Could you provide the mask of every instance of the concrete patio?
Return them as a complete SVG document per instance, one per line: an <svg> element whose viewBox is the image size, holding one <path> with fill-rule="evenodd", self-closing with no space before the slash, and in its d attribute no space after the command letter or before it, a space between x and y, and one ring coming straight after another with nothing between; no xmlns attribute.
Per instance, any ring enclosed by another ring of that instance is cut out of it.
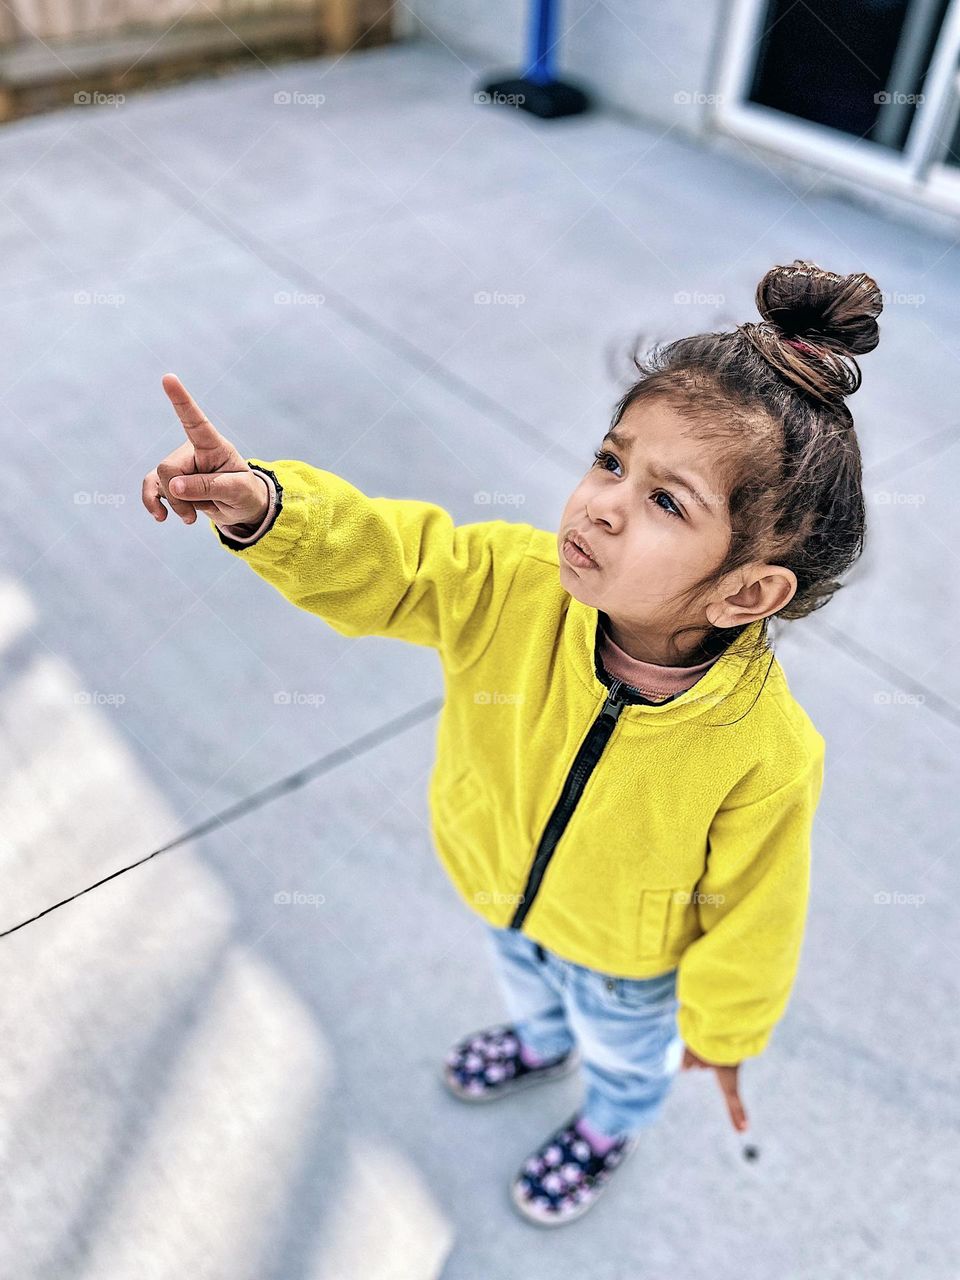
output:
<svg viewBox="0 0 960 1280"><path fill-rule="evenodd" d="M606 113L544 123L473 102L482 66L436 42L412 41L360 54L267 67L23 121L0 132L6 491L2 577L2 931L185 834L273 782L321 760L309 783L191 839L0 941L1 1276L25 1280L547 1280L561 1275L654 1280L957 1280L960 1246L952 1212L960 1122L957 880L960 750L958 416L953 394L960 354L960 252L952 240L870 212L743 150L738 156ZM173 370L246 457L304 459L340 473L367 493L436 500L463 522L504 516L551 528L606 427L635 334L665 339L755 318L753 289L767 267L799 257L874 275L890 299L853 408L864 457L869 520L867 553L826 611L774 633L789 683L827 740L827 775L815 832L813 895L800 978L768 1053L744 1065L742 1090L762 1159L746 1165L711 1073L681 1075L660 1123L590 1216L551 1235L519 1220L507 1200L509 1176L579 1099L576 1076L486 1108L467 1109L443 1091L436 1064L453 1038L502 1016L479 920L464 908L433 855L425 796L443 677L434 653L382 639L349 640L287 603L219 545L205 522L154 524L140 505L140 478L184 438L159 382Z"/></svg>

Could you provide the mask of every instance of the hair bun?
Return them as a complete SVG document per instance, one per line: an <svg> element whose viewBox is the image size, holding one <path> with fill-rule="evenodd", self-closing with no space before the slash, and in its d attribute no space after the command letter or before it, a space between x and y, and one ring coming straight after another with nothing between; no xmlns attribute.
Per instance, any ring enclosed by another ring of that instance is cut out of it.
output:
<svg viewBox="0 0 960 1280"><path fill-rule="evenodd" d="M874 279L862 272L845 276L824 270L812 262L798 259L791 265L776 265L763 276L756 290L756 306L766 324L740 326L766 359L803 390L828 403L836 404L859 388L862 373L853 356L874 350L880 339L876 319L883 307L882 295Z"/></svg>
<svg viewBox="0 0 960 1280"><path fill-rule="evenodd" d="M757 288L756 305L762 317L780 327L787 336L800 338L851 355L867 353L879 345L879 330L876 320L883 308L882 296L875 280L862 273L844 276L823 270L811 262L796 259L792 266L775 266L766 273Z"/></svg>

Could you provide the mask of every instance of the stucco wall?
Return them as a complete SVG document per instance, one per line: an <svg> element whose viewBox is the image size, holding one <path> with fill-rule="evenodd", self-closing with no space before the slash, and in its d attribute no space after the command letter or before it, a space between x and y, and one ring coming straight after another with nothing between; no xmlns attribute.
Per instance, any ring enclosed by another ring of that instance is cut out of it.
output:
<svg viewBox="0 0 960 1280"><path fill-rule="evenodd" d="M674 125L686 132L700 133L708 104L704 99L714 92L719 38L725 28L730 0L691 0L687 3L659 0L559 0L558 23L563 36L558 46L560 70L610 106L619 107L646 118ZM408 0L414 16L410 23L426 35L441 39L453 49L488 59L488 70L517 71L526 57L528 0Z"/></svg>

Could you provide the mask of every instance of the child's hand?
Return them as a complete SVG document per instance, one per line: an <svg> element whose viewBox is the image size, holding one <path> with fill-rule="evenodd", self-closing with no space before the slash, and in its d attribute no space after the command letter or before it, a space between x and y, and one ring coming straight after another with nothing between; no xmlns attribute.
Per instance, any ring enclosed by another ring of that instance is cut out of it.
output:
<svg viewBox="0 0 960 1280"><path fill-rule="evenodd" d="M748 1121L738 1091L738 1074L740 1063L732 1065L710 1063L698 1057L685 1044L681 1070L712 1067L715 1072L726 1101L733 1126L739 1131L745 1131L748 1127Z"/></svg>
<svg viewBox="0 0 960 1280"><path fill-rule="evenodd" d="M143 480L142 499L144 505L158 521L166 520L167 511L160 499L166 498L172 509L187 524L195 523L199 511L219 525L259 525L267 512L269 501L267 481L251 469L232 443L225 439L208 420L175 375L167 373L162 380L162 384L180 419L189 440L167 455ZM184 493L171 493L170 486L175 477L183 477Z"/></svg>

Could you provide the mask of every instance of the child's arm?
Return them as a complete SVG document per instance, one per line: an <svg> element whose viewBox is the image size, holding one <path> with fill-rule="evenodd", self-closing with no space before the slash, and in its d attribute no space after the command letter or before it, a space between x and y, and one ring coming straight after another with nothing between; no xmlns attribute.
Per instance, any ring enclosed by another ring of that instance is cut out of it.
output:
<svg viewBox="0 0 960 1280"><path fill-rule="evenodd" d="M811 829L823 782L825 741L819 736L819 751L799 775L758 799L732 796L716 815L709 831L707 869L697 885L697 904L703 934L694 940L680 958L678 977L678 1027L682 1038L696 1054L710 1063L733 1064L762 1052L785 1010L799 964L809 894Z"/></svg>
<svg viewBox="0 0 960 1280"><path fill-rule="evenodd" d="M143 505L161 522L168 517L162 498L186 524L206 514L219 541L297 606L320 616L344 636L383 635L438 648L449 670L464 669L481 654L494 633L504 601L535 530L531 525L497 520L457 525L442 507L423 501L370 497L334 473L291 459L269 464L244 459L233 444L220 434L176 377L168 373L162 381L188 438L143 479Z"/></svg>
<svg viewBox="0 0 960 1280"><path fill-rule="evenodd" d="M270 474L276 481L276 508L247 541L236 536L238 530L210 525L220 542L296 606L320 616L334 629L346 636L381 635L439 649L450 667L467 667L483 651L495 631L502 606L534 530L530 525L498 520L456 525L446 509L426 501L369 496L340 476L302 461L247 459L248 466Z"/></svg>

